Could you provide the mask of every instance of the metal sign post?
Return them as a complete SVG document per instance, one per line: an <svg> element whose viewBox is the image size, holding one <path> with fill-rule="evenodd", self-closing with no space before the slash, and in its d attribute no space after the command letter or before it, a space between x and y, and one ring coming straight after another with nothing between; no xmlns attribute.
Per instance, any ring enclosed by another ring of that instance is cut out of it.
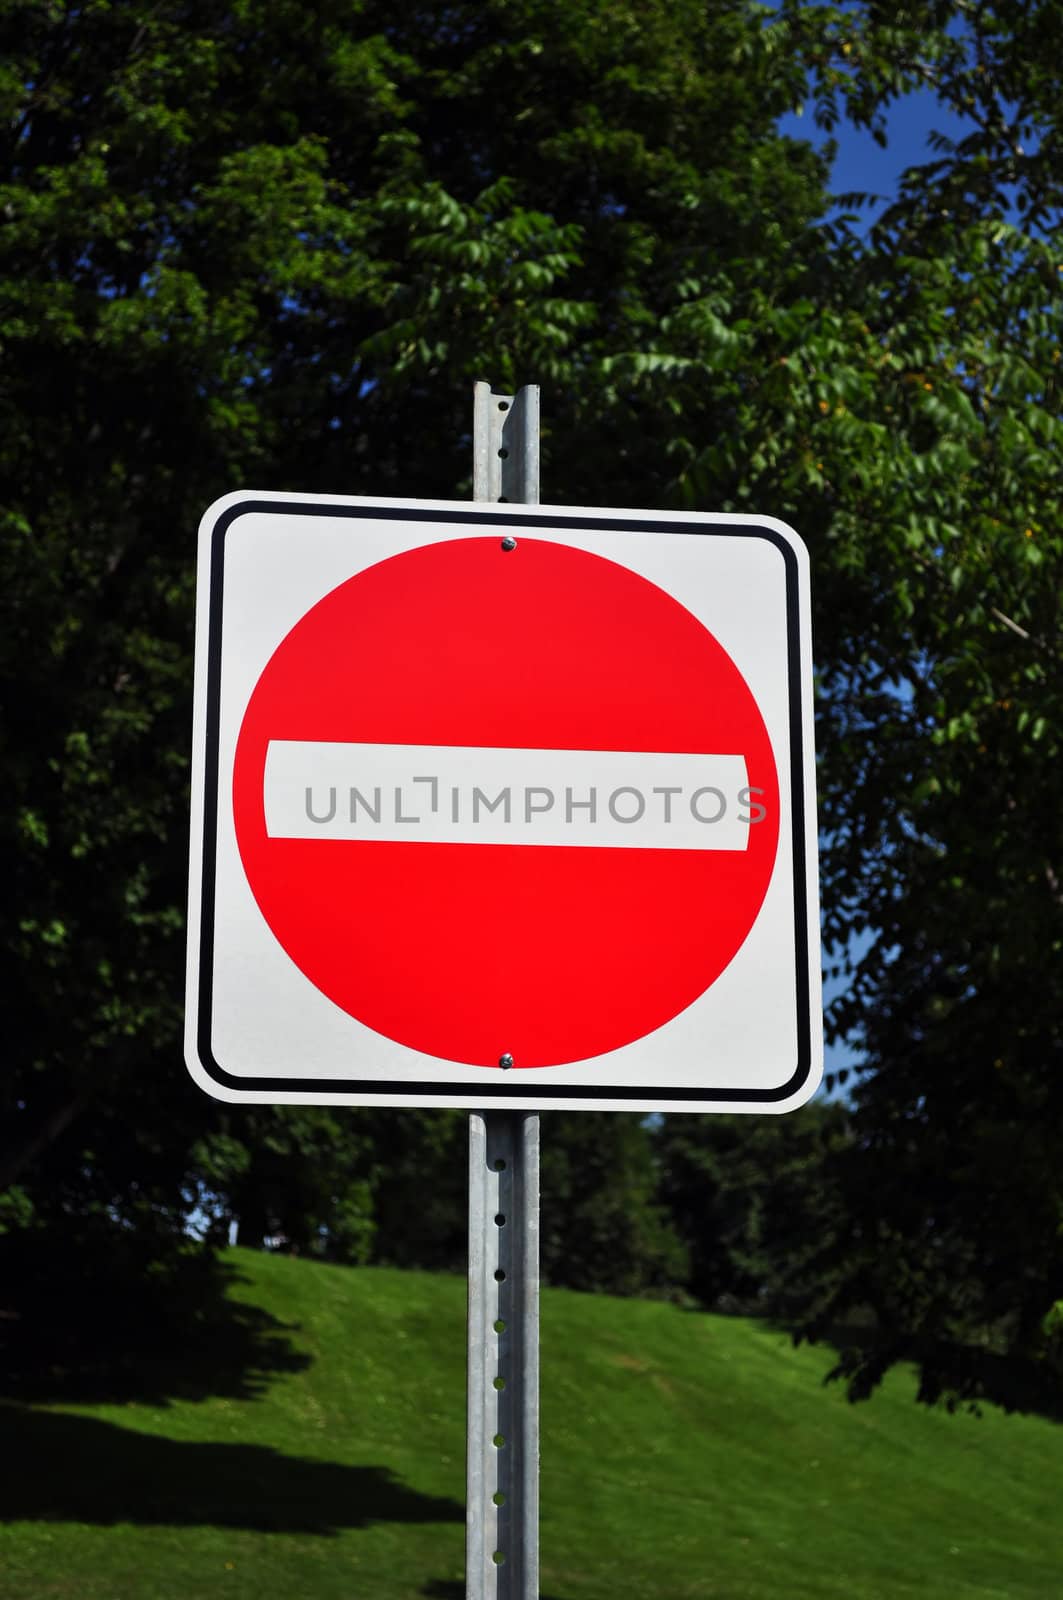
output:
<svg viewBox="0 0 1063 1600"><path fill-rule="evenodd" d="M469 1231L466 1575L468 1600L538 1600L539 1358L539 1114L491 1110L469 1115ZM494 394L487 382L478 382L474 402L474 499L536 504L539 498L539 388L529 385L514 395ZM498 1068L504 1072L512 1063L502 1054Z"/></svg>

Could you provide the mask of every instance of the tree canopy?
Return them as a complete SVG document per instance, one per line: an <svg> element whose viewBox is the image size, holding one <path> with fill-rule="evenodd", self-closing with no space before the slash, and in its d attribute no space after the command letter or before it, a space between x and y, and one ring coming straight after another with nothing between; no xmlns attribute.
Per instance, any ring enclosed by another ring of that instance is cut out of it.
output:
<svg viewBox="0 0 1063 1600"><path fill-rule="evenodd" d="M452 1244L412 1246L394 1165L431 1185L454 1141L385 1128L389 1119L226 1109L200 1098L180 1069L180 1032L194 527L205 504L234 486L453 496L469 493L471 379L538 380L548 388L547 481L555 498L658 502L673 471L676 410L640 393L631 373L668 369L661 328L732 281L747 300L766 271L796 281L820 248L811 225L822 204L823 161L775 132L774 118L792 99L798 70L730 8L518 3L404 8L347 0L308 6L103 3L81 8L16 0L0 5L5 133L0 170L3 391L3 698L11 759L2 838L11 889L0 930L10 977L0 1185L10 1225L77 1233L91 1216L180 1242L190 1221L219 1230L239 1212L246 1237L321 1242L350 1259L438 1260ZM719 398L710 386L683 430L720 426ZM728 143L742 152L740 166L709 157Z"/></svg>
<svg viewBox="0 0 1063 1600"><path fill-rule="evenodd" d="M976 1393L985 1376L978 1360L1059 1358L1056 1303L1063 1278L1063 1033L1051 976L1061 957L1061 601L1063 566L1060 507L1061 160L1059 70L1063 9L1053 4L783 7L796 39L812 41L818 114L828 124L843 111L872 128L893 97L924 84L972 130L960 140L937 139L933 160L911 171L868 237L852 284L844 356L817 395L815 454L822 476L805 524L832 551L820 627L826 930L842 946L866 928L873 937L832 1020L863 1042L867 1067L855 1096L855 1145L842 1163L846 1217L833 1251L838 1286L809 1326L857 1304L873 1307L880 1333L872 1356L849 1364L860 1393L900 1354L920 1359L926 1392Z"/></svg>
<svg viewBox="0 0 1063 1600"><path fill-rule="evenodd" d="M1062 8L1058 2L849 4L501 0L397 8L370 0L222 4L0 0L0 339L1 675L8 777L0 823L7 892L0 925L8 982L7 1067L0 1088L0 1216L9 1232L124 1226L179 1245L191 1219L218 1229L239 1210L251 1232L359 1258L416 1259L399 1172L420 1152L451 1161L454 1133L357 1114L235 1110L206 1102L183 1076L180 1041L194 529L204 505L233 487L459 497L470 493L470 381L544 385L544 486L551 501L769 511L799 528L814 558L825 930L837 962L856 966L829 1025L865 1052L848 1128L781 1154L773 1137L753 1139L768 1177L818 1161L837 1204L786 1305L809 1334L870 1309L875 1333L847 1366L859 1390L904 1353L922 1360L929 1394L977 1390L970 1350L1043 1362L1058 1352L1063 1189L1060 1023L1049 980L1060 954L1060 793L1059 219ZM830 207L827 153L778 134L777 118L806 97L826 129L846 118L879 134L891 102L926 85L973 130L912 171L868 233ZM617 1128L618 1170L634 1172L616 1284L647 1289L702 1262L690 1182L708 1159L672 1144L670 1223L651 1194L646 1135ZM443 1263L454 1238L443 1218L422 1259ZM564 1231L551 1245L560 1272L577 1254ZM727 1151L724 1124L705 1127L700 1144ZM559 1160L557 1182L577 1194L580 1173Z"/></svg>

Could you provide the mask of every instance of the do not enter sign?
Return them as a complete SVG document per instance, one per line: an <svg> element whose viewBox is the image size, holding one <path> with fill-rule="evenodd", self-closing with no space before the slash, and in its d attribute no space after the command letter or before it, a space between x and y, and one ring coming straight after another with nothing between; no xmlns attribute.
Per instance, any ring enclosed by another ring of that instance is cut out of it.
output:
<svg viewBox="0 0 1063 1600"><path fill-rule="evenodd" d="M189 996L188 1064L200 1084L227 1099L407 1104L785 1109L806 1099L818 1080L818 958L805 552L791 531L768 520L236 495L212 507L202 527Z"/></svg>
<svg viewBox="0 0 1063 1600"><path fill-rule="evenodd" d="M739 950L760 910L775 861L779 807L775 762L763 720L735 663L689 611L647 579L596 553L523 535L505 552L497 534L448 540L394 555L353 576L318 602L280 643L255 686L237 740L233 795L237 842L250 888L269 927L302 974L337 1006L384 1036L434 1057L495 1070L506 1053L518 1071L601 1056L659 1029L713 983Z"/></svg>

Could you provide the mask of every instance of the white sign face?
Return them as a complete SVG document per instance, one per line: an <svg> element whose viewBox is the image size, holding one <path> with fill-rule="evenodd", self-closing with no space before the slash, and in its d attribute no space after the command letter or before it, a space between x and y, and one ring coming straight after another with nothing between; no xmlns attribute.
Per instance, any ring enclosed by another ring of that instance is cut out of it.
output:
<svg viewBox="0 0 1063 1600"><path fill-rule="evenodd" d="M200 527L186 1049L192 1077L212 1095L235 1102L698 1111L784 1111L805 1103L820 1081L822 1058L808 560L798 536L774 518L268 494L230 494L209 509Z"/></svg>

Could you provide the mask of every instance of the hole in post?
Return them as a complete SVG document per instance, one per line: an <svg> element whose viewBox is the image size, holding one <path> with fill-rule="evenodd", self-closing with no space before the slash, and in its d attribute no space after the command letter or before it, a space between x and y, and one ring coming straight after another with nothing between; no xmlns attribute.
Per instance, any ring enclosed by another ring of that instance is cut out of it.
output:
<svg viewBox="0 0 1063 1600"><path fill-rule="evenodd" d="M503 1552L499 1551L495 1551L492 1556L492 1561L497 1565L503 1564L505 1560L505 1556Z"/></svg>
<svg viewBox="0 0 1063 1600"><path fill-rule="evenodd" d="M498 409L501 411L505 411L509 409L509 402L504 400L498 401Z"/></svg>
<svg viewBox="0 0 1063 1600"><path fill-rule="evenodd" d="M496 1171L504 1171L507 1165L505 1159L496 1159L493 1163L493 1169Z"/></svg>
<svg viewBox="0 0 1063 1600"><path fill-rule="evenodd" d="M508 497L504 495L499 495L499 503L508 503Z"/></svg>
<svg viewBox="0 0 1063 1600"><path fill-rule="evenodd" d="M503 1269L497 1269L494 1274L494 1277L497 1282L501 1282L505 1280L506 1274Z"/></svg>
<svg viewBox="0 0 1063 1600"><path fill-rule="evenodd" d="M508 449L504 447L500 447L497 452L499 459L508 459L509 453Z"/></svg>
<svg viewBox="0 0 1063 1600"><path fill-rule="evenodd" d="M497 1448L502 1448L505 1444L505 1440L504 1436L500 1434L496 1434L493 1438L493 1445Z"/></svg>
<svg viewBox="0 0 1063 1600"><path fill-rule="evenodd" d="M500 1492L496 1492L492 1497L492 1503L497 1506L503 1506L506 1502L506 1498L504 1494Z"/></svg>
<svg viewBox="0 0 1063 1600"><path fill-rule="evenodd" d="M493 1386L496 1391L504 1390L506 1386L506 1381L503 1377L499 1376L493 1380Z"/></svg>
<svg viewBox="0 0 1063 1600"><path fill-rule="evenodd" d="M494 1322L493 1327L494 1331L500 1334L504 1332L506 1327L504 1320L499 1319Z"/></svg>
<svg viewBox="0 0 1063 1600"><path fill-rule="evenodd" d="M502 1212L495 1215L494 1220L497 1226L501 1227L506 1223L506 1217Z"/></svg>

